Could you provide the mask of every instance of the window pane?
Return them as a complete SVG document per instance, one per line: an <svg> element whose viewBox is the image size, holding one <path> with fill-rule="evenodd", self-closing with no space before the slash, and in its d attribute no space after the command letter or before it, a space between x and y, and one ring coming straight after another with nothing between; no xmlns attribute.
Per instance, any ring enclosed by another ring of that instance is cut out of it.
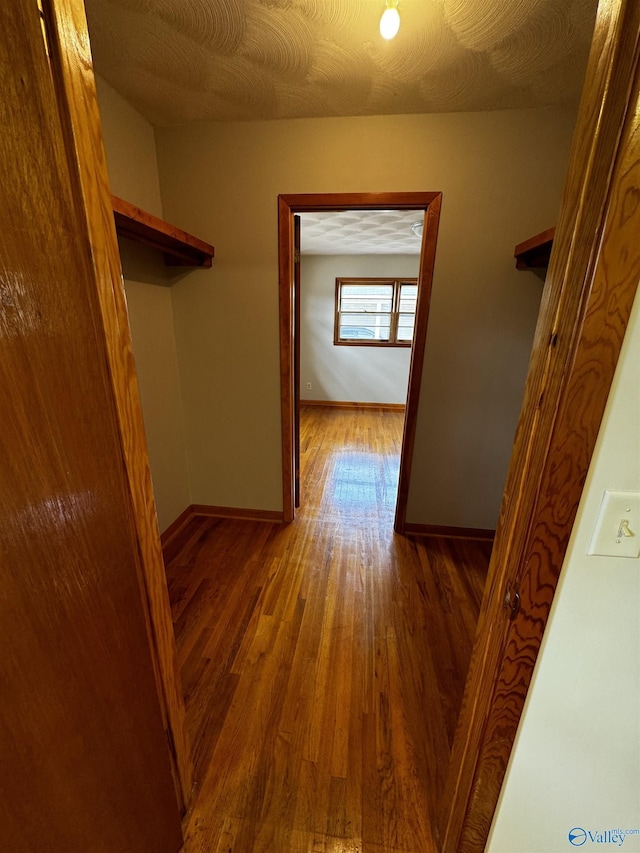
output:
<svg viewBox="0 0 640 853"><path fill-rule="evenodd" d="M399 310L402 312L411 312L415 313L417 298L417 285L404 283L400 285L400 293Z"/></svg>
<svg viewBox="0 0 640 853"><path fill-rule="evenodd" d="M359 296L363 294L369 296L387 298L391 298L393 288L393 284L381 284L371 285L367 284L363 285L353 284L343 284L341 289L343 297L348 296Z"/></svg>
<svg viewBox="0 0 640 853"><path fill-rule="evenodd" d="M341 310L355 312L369 312L392 311L393 285L367 285L363 286L343 284L341 288Z"/></svg>
<svg viewBox="0 0 640 853"><path fill-rule="evenodd" d="M384 312L390 312L392 307L392 303L390 299L373 300L369 298L363 299L353 299L349 298L342 300L341 307L342 311L367 313Z"/></svg>
<svg viewBox="0 0 640 853"><path fill-rule="evenodd" d="M358 282L346 279L338 279L337 302L336 309L338 329L336 341L368 343L373 344L397 343L412 344L418 288L415 281L397 279L393 280L383 279L362 280ZM391 334L392 326L394 330L393 340Z"/></svg>
<svg viewBox="0 0 640 853"><path fill-rule="evenodd" d="M399 315L397 338L398 341L412 341L414 328L415 315L411 314Z"/></svg>
<svg viewBox="0 0 640 853"><path fill-rule="evenodd" d="M390 329L390 321L388 315L381 315L375 316L369 315L365 316L356 314L344 314L340 316L339 338L342 340L354 340L371 341L378 340L385 341L389 339Z"/></svg>

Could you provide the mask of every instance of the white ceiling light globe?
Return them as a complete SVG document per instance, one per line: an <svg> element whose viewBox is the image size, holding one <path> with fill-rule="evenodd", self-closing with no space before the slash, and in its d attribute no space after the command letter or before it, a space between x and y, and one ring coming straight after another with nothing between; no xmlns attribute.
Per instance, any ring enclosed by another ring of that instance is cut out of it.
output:
<svg viewBox="0 0 640 853"><path fill-rule="evenodd" d="M400 16L397 8L393 7L391 8L386 8L380 20L380 33L383 38L389 40L395 37L399 31L400 23Z"/></svg>

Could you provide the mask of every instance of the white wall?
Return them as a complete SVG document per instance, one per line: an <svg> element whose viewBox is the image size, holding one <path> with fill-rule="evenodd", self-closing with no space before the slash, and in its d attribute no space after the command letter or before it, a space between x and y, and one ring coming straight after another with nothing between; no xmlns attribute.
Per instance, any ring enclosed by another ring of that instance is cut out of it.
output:
<svg viewBox="0 0 640 853"><path fill-rule="evenodd" d="M488 853L563 853L576 848L568 842L567 832L577 826L589 831L616 829L640 829L640 559L586 556L605 489L640 491L640 297L637 297L558 587L487 848ZM621 845L592 843L589 837L581 849L640 851L640 834L626 837Z"/></svg>
<svg viewBox="0 0 640 853"><path fill-rule="evenodd" d="M418 277L419 255L346 255L338 256L316 255L301 255L301 399L353 402L397 403L404 404L406 400L411 350L404 347L334 346L335 283L336 277ZM306 386L309 381L313 385L310 391ZM304 219L301 227L304 236Z"/></svg>
<svg viewBox="0 0 640 853"><path fill-rule="evenodd" d="M100 77L96 75L96 85L102 124L102 130L112 193L158 216L162 216L160 189L157 166L154 129L149 122Z"/></svg>
<svg viewBox="0 0 640 853"><path fill-rule="evenodd" d="M187 468L180 394L180 384L174 333L170 289L135 281L126 281L127 301L147 439L153 484L160 531L165 530L183 511L191 503L187 476Z"/></svg>
<svg viewBox="0 0 640 853"><path fill-rule="evenodd" d="M443 191L443 205L435 268L434 288L407 517L409 521L488 528L495 525L523 389L542 286L534 275L515 271L513 246L556 222L575 114L554 109L504 112L322 119L197 125L156 130L163 203L166 217L217 246L212 270L191 274L172 288L194 502L275 510L282 508L278 303L277 198L278 193L401 191Z"/></svg>
<svg viewBox="0 0 640 853"><path fill-rule="evenodd" d="M190 503L182 406L173 321L172 297L168 278L160 254L125 240L119 240L131 330L160 531L164 530ZM155 147L154 131L150 124L104 81L97 77L98 95L111 189L114 194L156 215L162 214Z"/></svg>

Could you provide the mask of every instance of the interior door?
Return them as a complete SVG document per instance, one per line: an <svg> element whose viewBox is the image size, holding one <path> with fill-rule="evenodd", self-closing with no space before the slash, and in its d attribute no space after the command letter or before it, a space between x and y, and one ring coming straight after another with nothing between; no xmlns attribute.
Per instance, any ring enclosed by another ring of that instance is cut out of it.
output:
<svg viewBox="0 0 640 853"><path fill-rule="evenodd" d="M36 2L0 3L0 70L2 82L0 157L0 565L0 849L17 853L176 853L183 842L150 651L130 491L126 477L102 323L93 282L91 249L80 216L73 142L63 134Z"/></svg>
<svg viewBox="0 0 640 853"><path fill-rule="evenodd" d="M301 358L300 345L301 323L300 292L301 279L300 268L301 230L301 219L300 215L294 215L294 274L293 289L294 311L294 452L295 456L294 465L294 505L297 509L300 505L300 446L301 442L300 429L300 383L301 379L300 362Z"/></svg>

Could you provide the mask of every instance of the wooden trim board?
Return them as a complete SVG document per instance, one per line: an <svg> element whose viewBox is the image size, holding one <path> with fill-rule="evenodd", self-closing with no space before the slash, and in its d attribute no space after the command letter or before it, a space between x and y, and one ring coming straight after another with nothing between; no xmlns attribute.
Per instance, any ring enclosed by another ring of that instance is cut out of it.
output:
<svg viewBox="0 0 640 853"><path fill-rule="evenodd" d="M163 558L165 567L169 565L189 542L197 540L202 533L192 529L197 519L212 518L242 520L276 524L283 523L283 513L279 511L251 510L243 508L223 507L207 505L190 505L166 528L161 537Z"/></svg>
<svg viewBox="0 0 640 853"><path fill-rule="evenodd" d="M411 354L406 410L402 443L394 528L400 534L404 534L416 431L427 336L427 330L431 300L437 240L442 200L442 195L438 192L425 210L418 282L418 297L414 333L414 343Z"/></svg>
<svg viewBox="0 0 640 853"><path fill-rule="evenodd" d="M341 211L352 209L409 209L425 211L425 227L423 233L418 280L419 286L414 341L412 349L406 412L402 446L395 529L402 532L406 510L421 380L422 374L441 201L441 192L405 192L401 193L355 193L279 195L278 201L279 269L279 304L282 449L284 522L292 521L294 517L294 404L295 396L293 362L293 279L294 261L293 218L295 213L306 212Z"/></svg>
<svg viewBox="0 0 640 853"><path fill-rule="evenodd" d="M441 192L411 192L334 193L284 194L279 196L287 206L294 208L297 213L308 212L359 210L387 210L390 203L394 209L403 210L415 210L426 209L436 198L441 196Z"/></svg>
<svg viewBox="0 0 640 853"><path fill-rule="evenodd" d="M520 270L543 269L548 268L549 260L555 234L555 227L552 227L515 246L514 255L516 262L516 268Z"/></svg>
<svg viewBox="0 0 640 853"><path fill-rule="evenodd" d="M274 511L232 507L215 506L194 504L191 508L193 516L201 516L221 518L264 522L271 523L283 523L284 520L282 511Z"/></svg>
<svg viewBox="0 0 640 853"><path fill-rule="evenodd" d="M281 511L273 511L206 505L191 504L165 529L161 536L161 542L164 547L180 534L193 518L201 516L223 518L233 518L237 519L278 523L283 522L283 515Z"/></svg>
<svg viewBox="0 0 640 853"><path fill-rule="evenodd" d="M181 229L116 196L111 195L116 230L119 235L164 252L166 265L174 266L197 266L210 269L215 252L213 246Z"/></svg>
<svg viewBox="0 0 640 853"><path fill-rule="evenodd" d="M404 529L404 535L418 536L423 537L435 537L490 541L494 540L496 531L489 529L473 528L450 526L435 525L405 522Z"/></svg>
<svg viewBox="0 0 640 853"><path fill-rule="evenodd" d="M161 545L165 569L181 549L184 543L185 532L194 518L191 505L189 505L165 530L161 535Z"/></svg>
<svg viewBox="0 0 640 853"><path fill-rule="evenodd" d="M301 399L301 407L329 407L345 409L362 409L401 412L406 410L405 404L364 402L336 401L330 400L309 400Z"/></svg>
<svg viewBox="0 0 640 853"><path fill-rule="evenodd" d="M163 548L182 532L193 517L193 512L192 505L189 505L164 531L161 535L161 543Z"/></svg>

